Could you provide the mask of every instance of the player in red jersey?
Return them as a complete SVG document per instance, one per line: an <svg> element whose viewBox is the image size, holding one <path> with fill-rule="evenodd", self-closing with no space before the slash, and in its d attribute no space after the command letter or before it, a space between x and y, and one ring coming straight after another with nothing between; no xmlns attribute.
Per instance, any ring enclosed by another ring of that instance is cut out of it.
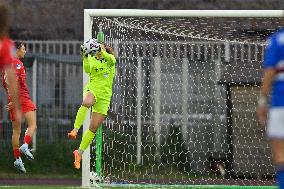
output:
<svg viewBox="0 0 284 189"><path fill-rule="evenodd" d="M34 159L34 158L27 146L32 142L32 137L36 129L36 108L35 104L31 100L26 82L26 75L24 65L20 59L25 57L26 51L24 43L16 43L16 58L13 59L13 64L16 71L17 78L19 86L19 93L21 108L24 117L27 122L28 126L25 135L24 140L24 144L19 148L19 140L21 132L21 122L15 120L15 112L13 103L10 96L9 90L7 90L8 83L7 85L5 74L3 74L3 85L6 90L8 98L8 104L6 107L7 111L9 111L13 127L12 143L15 160L14 165L20 171L25 173L26 171L22 162L21 157L21 153L24 154L30 160Z"/></svg>
<svg viewBox="0 0 284 189"><path fill-rule="evenodd" d="M12 41L8 38L9 22L10 14L9 16L9 11L4 1L0 0L0 70L1 72L5 70L6 74L6 79L9 84L8 88L10 92L11 98L14 104L15 110L15 120L20 121L21 119L21 114L19 98L18 93L18 83L14 81L16 81L16 77L14 69L12 64L13 54L15 53L15 49Z"/></svg>

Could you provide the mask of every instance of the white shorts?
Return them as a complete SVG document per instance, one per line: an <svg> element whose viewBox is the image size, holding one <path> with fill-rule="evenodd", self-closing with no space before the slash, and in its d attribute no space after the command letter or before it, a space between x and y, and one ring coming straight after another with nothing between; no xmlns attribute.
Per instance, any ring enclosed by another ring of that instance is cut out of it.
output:
<svg viewBox="0 0 284 189"><path fill-rule="evenodd" d="M278 107L276 108L274 107L269 110L267 126L267 134L268 138L275 139L284 139L284 107Z"/></svg>

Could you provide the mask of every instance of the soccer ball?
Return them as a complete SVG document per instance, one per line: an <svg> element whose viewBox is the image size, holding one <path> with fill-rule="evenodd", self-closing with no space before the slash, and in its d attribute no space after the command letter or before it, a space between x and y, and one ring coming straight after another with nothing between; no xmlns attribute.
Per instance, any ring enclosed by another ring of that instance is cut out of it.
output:
<svg viewBox="0 0 284 189"><path fill-rule="evenodd" d="M95 55L99 50L100 47L99 44L96 39L90 39L86 41L81 45L81 53L86 54L88 54L92 56L96 56Z"/></svg>

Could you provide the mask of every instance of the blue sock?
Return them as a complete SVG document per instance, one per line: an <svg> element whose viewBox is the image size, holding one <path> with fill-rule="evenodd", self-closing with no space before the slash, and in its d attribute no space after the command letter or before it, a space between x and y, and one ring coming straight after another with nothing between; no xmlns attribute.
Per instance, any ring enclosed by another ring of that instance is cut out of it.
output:
<svg viewBox="0 0 284 189"><path fill-rule="evenodd" d="M282 165L281 169L279 166L276 173L276 180L278 185L280 189L284 189L284 168Z"/></svg>

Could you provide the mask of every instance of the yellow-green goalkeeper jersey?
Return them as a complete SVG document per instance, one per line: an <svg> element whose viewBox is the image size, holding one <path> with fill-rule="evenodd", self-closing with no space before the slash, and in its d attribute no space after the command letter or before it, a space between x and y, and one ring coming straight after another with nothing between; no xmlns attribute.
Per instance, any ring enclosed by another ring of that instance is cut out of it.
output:
<svg viewBox="0 0 284 189"><path fill-rule="evenodd" d="M99 61L96 57L88 55L88 57L84 57L83 62L84 71L89 75L89 82L91 86L95 92L95 96L98 98L106 99L110 99L112 95L112 87L115 74L115 65L116 61L115 57L111 54L107 53L106 51L102 50L101 53L104 59L100 60Z"/></svg>

